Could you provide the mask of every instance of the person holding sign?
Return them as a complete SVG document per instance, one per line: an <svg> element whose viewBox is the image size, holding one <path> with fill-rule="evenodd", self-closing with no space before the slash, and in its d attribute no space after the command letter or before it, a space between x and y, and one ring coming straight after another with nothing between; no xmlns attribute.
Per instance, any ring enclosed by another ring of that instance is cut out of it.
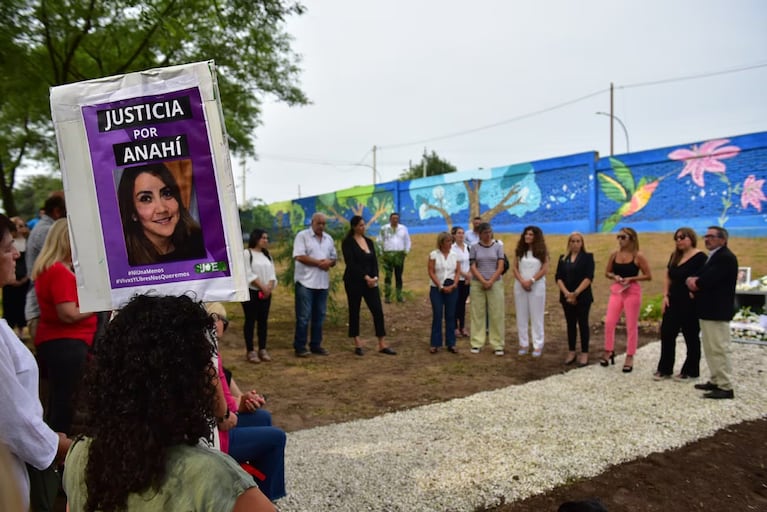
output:
<svg viewBox="0 0 767 512"><path fill-rule="evenodd" d="M134 266L202 258L207 256L200 226L191 216L182 200L179 187L173 175L162 162L123 169L118 188L118 201L128 257L129 265Z"/></svg>

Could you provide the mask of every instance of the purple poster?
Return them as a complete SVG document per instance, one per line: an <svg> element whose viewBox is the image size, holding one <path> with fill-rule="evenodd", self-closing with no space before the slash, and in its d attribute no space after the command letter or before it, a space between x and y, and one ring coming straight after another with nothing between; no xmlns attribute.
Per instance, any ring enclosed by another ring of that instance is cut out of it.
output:
<svg viewBox="0 0 767 512"><path fill-rule="evenodd" d="M118 288L155 285L230 276L231 265L228 260L210 141L199 88L193 88L99 104L82 106L82 111L93 172L111 287Z"/></svg>

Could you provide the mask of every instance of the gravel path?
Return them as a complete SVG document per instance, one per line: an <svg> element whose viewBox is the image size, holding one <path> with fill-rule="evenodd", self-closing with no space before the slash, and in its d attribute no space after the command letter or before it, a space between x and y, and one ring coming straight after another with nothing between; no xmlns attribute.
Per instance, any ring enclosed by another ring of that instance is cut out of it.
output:
<svg viewBox="0 0 767 512"><path fill-rule="evenodd" d="M637 352L633 374L621 374L623 357L616 358L616 365L606 369L596 364L541 380L373 418L289 433L286 463L288 497L277 502L280 511L471 511L540 494L572 479L592 477L605 471L609 466L676 448L728 426L767 415L767 346L733 344L733 365L735 369L735 400L704 400L691 384L651 380L659 355L659 342L646 345ZM678 344L677 368L683 359L683 343ZM517 365L535 362L511 362L508 354L501 364ZM708 369L702 360L701 376L707 377Z"/></svg>

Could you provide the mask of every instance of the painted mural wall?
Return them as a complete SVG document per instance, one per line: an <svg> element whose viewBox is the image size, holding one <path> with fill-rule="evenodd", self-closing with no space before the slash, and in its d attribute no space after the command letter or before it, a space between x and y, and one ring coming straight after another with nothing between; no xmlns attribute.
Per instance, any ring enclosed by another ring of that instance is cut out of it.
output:
<svg viewBox="0 0 767 512"><path fill-rule="evenodd" d="M764 184L767 177L767 131L603 158L592 152L500 167L464 171L403 182L399 181L347 189L327 194L271 204L269 208L275 219L275 227L297 231L307 226L314 212L325 212L331 222L345 223L352 215L363 215L369 226L369 233L375 235L394 210L412 233L438 233L455 225L468 226L473 217L479 215L499 233L517 233L530 224L538 225L547 233L566 234L576 230L587 233L615 231L620 225L629 225L639 231L672 231L683 224L702 231L709 225L721 225L737 236L767 236L767 212L761 211L767 202Z"/></svg>

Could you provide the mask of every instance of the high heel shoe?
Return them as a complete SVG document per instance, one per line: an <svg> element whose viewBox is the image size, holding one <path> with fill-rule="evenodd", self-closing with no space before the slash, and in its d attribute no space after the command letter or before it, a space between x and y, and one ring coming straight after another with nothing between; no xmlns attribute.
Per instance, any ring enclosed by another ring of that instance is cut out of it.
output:
<svg viewBox="0 0 767 512"><path fill-rule="evenodd" d="M610 352L605 351L602 357L599 362L601 366L606 367L610 364L614 365L615 363L615 358L614 351L610 351Z"/></svg>
<svg viewBox="0 0 767 512"><path fill-rule="evenodd" d="M633 356L626 356L626 360L622 369L623 374L624 373L631 373L633 370ZM629 360L630 362L632 364L629 364Z"/></svg>
<svg viewBox="0 0 767 512"><path fill-rule="evenodd" d="M570 352L572 353L568 354L568 358L562 363L567 366L571 365L576 362L577 358L575 352Z"/></svg>

